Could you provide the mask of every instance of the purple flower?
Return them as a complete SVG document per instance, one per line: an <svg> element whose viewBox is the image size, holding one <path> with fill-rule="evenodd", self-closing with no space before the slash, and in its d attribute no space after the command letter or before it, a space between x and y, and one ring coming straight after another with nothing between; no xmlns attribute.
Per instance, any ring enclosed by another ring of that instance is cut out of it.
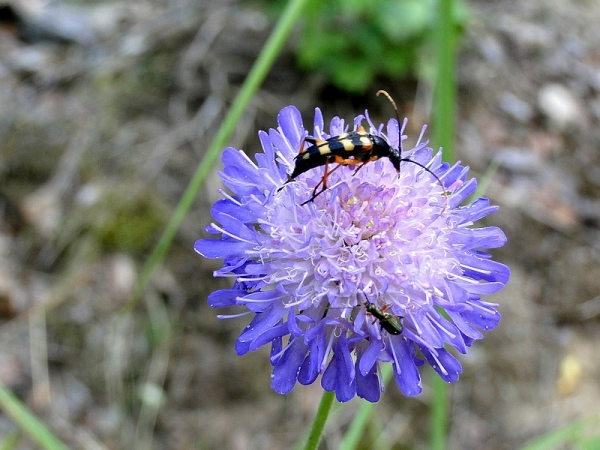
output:
<svg viewBox="0 0 600 450"><path fill-rule="evenodd" d="M419 165L404 161L399 174L386 157L369 163L355 173L356 166L341 167L328 177L328 190L302 207L324 175L322 166L311 170L281 188L294 168L294 160L307 133L321 140L349 131L343 119L334 117L326 135L322 113L316 108L314 129L309 133L304 129L299 111L291 105L278 114L279 129L258 133L264 152L256 155L256 165L244 152L229 148L224 151L222 181L233 194L224 193L210 210L217 224L211 224L206 230L221 236L215 239L200 239L194 249L206 258L224 258L224 266L213 275L234 278L233 288L214 291L207 300L214 308L241 306L254 316L235 343L238 355L271 343L272 387L278 393L289 393L296 383L311 384L320 376L323 389L335 392L338 401L348 401L356 395L377 402L383 389L379 369L381 363L391 362L399 389L407 396L418 395L422 390L418 367L427 361L447 383L457 380L462 368L449 348L465 353L474 340L483 338L482 331L494 328L500 319L496 304L483 301L480 296L501 290L509 278L509 269L480 249L501 247L507 238L497 227L471 228L474 222L498 209L483 197L466 206L459 206L477 187L474 179L465 180L469 168L441 162L441 153L434 154L420 136L415 148L401 154L425 166L441 180L447 193L447 199L438 180ZM367 114L354 119L353 130L366 120L372 134L385 138L394 149L403 144L406 119L400 131L398 121L390 119L384 135L383 126L375 127ZM399 327L388 324L385 318L394 318ZM370 302L376 309L366 310Z"/></svg>

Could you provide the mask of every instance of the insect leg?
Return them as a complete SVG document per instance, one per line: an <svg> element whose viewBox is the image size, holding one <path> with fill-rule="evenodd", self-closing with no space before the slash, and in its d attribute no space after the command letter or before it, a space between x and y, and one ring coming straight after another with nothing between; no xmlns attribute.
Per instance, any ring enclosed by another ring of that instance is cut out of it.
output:
<svg viewBox="0 0 600 450"><path fill-rule="evenodd" d="M327 180L329 176L341 166L341 164L337 166L329 172L329 160L326 160L324 167L324 174L322 178L313 190L313 192L310 198L301 204L302 206L314 200L318 196L327 190ZM322 189L317 192L317 191L322 185Z"/></svg>

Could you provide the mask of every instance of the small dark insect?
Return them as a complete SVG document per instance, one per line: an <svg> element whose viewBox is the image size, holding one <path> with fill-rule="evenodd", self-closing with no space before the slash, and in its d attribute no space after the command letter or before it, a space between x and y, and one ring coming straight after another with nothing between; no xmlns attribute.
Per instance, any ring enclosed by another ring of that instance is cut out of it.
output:
<svg viewBox="0 0 600 450"><path fill-rule="evenodd" d="M364 297L364 302L363 304L367 312L379 321L380 327L392 335L400 335L404 328L401 322L402 316L398 316L385 312L384 309L380 308L375 304L369 301L363 291L361 291ZM330 309L329 303L326 307L322 317L325 317Z"/></svg>
<svg viewBox="0 0 600 450"><path fill-rule="evenodd" d="M385 312L380 308L366 299L364 304L367 312L374 316L375 318L379 320L380 327L387 332L392 335L400 335L403 330L403 326L401 322L401 316L396 316L389 313Z"/></svg>
<svg viewBox="0 0 600 450"><path fill-rule="evenodd" d="M448 198L445 186L438 176L422 164L408 158L402 158L400 150L392 147L381 137L367 133L363 127L359 125L358 130L331 137L326 140L317 139L311 136L307 136L302 143L299 154L295 158L295 168L284 185L279 190L301 174L319 166L325 166L324 174L320 182L316 185L310 198L301 204L303 205L312 201L327 189L327 180L330 175L341 166L358 165L354 174L369 162L377 160L386 156L400 174L401 162L409 162L417 165L432 175L442 187L447 204ZM401 123L395 102L386 91L380 90L377 95L384 94L391 103L395 111L398 122ZM329 163L339 164L333 170L329 170ZM312 145L306 149L303 148L306 142Z"/></svg>

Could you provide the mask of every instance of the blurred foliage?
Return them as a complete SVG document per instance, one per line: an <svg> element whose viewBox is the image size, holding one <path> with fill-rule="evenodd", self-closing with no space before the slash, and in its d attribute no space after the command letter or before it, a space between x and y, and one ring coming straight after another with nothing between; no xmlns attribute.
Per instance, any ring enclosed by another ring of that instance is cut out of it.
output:
<svg viewBox="0 0 600 450"><path fill-rule="evenodd" d="M309 70L315 70L322 73L337 87L345 91L361 93L370 88L376 76L398 77L410 74L418 74L424 62L423 51L433 35L435 23L435 0L372 0L368 2L361 0L312 0L304 11L304 22L299 40L295 46L300 65ZM458 30L464 28L468 18L468 11L464 2L458 0L454 2L453 21ZM277 0L278 7L282 7L286 0Z"/></svg>
<svg viewBox="0 0 600 450"><path fill-rule="evenodd" d="M94 218L90 224L102 247L111 251L123 251L134 254L140 254L148 250L165 224L165 213L150 192L129 192L126 196L119 189L106 193L100 201L94 205Z"/></svg>

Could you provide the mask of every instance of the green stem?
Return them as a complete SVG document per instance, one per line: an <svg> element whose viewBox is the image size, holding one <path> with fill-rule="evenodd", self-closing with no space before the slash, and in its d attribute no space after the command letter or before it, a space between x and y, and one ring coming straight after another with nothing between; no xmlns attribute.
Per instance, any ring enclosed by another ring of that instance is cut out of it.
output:
<svg viewBox="0 0 600 450"><path fill-rule="evenodd" d="M68 450L68 447L52 434L52 432L38 419L26 407L7 387L0 383L0 406L4 412L30 436L41 448L49 450Z"/></svg>
<svg viewBox="0 0 600 450"><path fill-rule="evenodd" d="M372 403L367 401L363 401L360 406L339 448L341 450L353 450L357 448L368 422L372 417L373 411L377 403ZM383 384L387 386L392 376L393 372L392 364L382 364L381 369Z"/></svg>
<svg viewBox="0 0 600 450"><path fill-rule="evenodd" d="M447 423L448 399L448 388L446 384L433 369L430 370L431 376L432 394L430 418L430 450L443 450L445 446Z"/></svg>
<svg viewBox="0 0 600 450"><path fill-rule="evenodd" d="M288 4L277 24L262 50L207 151L180 200L166 228L145 264L133 294L121 311L126 314L132 310L166 253L180 225L190 208L197 194L235 127L246 107L266 76L280 52L304 6L308 0L291 0Z"/></svg>
<svg viewBox="0 0 600 450"><path fill-rule="evenodd" d="M435 144L444 148L444 161L454 161L454 113L456 100L455 51L455 38L454 23L452 17L452 0L438 0L437 22L435 40L437 76L435 84L433 119L433 134Z"/></svg>
<svg viewBox="0 0 600 450"><path fill-rule="evenodd" d="M437 18L435 42L437 75L434 98L434 142L443 148L443 160L448 161L454 161L454 115L456 99L455 63L455 36L453 16L453 0L437 0ZM430 419L430 450L441 450L445 448L448 417L448 391L447 384L432 370L432 397Z"/></svg>
<svg viewBox="0 0 600 450"><path fill-rule="evenodd" d="M320 403L307 441L304 450L316 450L323 432L327 418L331 409L335 395L334 392L330 392L324 391L322 398Z"/></svg>

